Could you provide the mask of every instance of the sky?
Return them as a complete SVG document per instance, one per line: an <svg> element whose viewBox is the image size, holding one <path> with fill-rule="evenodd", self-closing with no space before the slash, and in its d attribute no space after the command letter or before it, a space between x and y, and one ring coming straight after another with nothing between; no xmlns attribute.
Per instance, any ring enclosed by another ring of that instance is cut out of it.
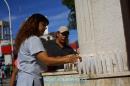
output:
<svg viewBox="0 0 130 86"><path fill-rule="evenodd" d="M31 14L36 13L41 13L45 15L46 15L50 22L48 27L49 32L53 32L57 31L60 26L65 25L65 27L68 23L68 19L67 21L68 14L70 10L65 6L62 4L62 0L6 0L8 3L10 7L11 15L11 19L12 25L11 23L12 27L13 37L14 39L16 35L22 22L26 20L30 15L31 17ZM9 16L8 14L8 10L6 5L4 1L5 0L0 0L0 20L3 20L8 21ZM70 37L69 35L70 42L72 42L76 40L77 40L77 30L70 30Z"/></svg>

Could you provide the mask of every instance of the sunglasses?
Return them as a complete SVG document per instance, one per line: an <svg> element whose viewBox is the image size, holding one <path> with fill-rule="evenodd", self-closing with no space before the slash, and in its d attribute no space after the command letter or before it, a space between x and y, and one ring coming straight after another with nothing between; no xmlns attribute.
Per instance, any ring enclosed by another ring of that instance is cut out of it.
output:
<svg viewBox="0 0 130 86"><path fill-rule="evenodd" d="M61 33L59 33L66 37L70 36L69 35L69 33L70 32L66 31Z"/></svg>

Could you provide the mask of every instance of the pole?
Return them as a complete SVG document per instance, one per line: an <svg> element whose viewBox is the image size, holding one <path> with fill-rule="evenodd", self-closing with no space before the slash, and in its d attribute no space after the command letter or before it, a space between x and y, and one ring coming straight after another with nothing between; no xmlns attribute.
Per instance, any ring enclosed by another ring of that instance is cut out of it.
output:
<svg viewBox="0 0 130 86"><path fill-rule="evenodd" d="M11 53L13 56L13 45L12 32L11 19L11 14L9 5L7 1L5 0L4 1L8 9L9 18L9 22L10 34L11 47Z"/></svg>

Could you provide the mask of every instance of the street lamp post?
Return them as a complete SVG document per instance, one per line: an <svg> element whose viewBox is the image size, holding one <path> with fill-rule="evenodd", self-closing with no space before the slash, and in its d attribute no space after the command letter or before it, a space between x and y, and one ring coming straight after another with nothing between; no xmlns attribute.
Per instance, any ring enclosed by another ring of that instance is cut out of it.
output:
<svg viewBox="0 0 130 86"><path fill-rule="evenodd" d="M9 5L7 1L5 0L4 1L8 9L9 19L9 23L10 35L11 47L12 54L11 52L12 56L13 54L13 45L12 32L11 19L11 14Z"/></svg>

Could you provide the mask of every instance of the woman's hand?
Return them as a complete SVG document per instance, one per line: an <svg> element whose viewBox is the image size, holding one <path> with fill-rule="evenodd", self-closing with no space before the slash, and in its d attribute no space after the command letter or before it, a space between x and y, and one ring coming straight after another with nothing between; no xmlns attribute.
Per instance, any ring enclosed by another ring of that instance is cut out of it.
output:
<svg viewBox="0 0 130 86"><path fill-rule="evenodd" d="M69 63L74 63L78 61L78 60L82 61L81 57L78 55L72 54L70 55L66 55L66 59L67 58Z"/></svg>

